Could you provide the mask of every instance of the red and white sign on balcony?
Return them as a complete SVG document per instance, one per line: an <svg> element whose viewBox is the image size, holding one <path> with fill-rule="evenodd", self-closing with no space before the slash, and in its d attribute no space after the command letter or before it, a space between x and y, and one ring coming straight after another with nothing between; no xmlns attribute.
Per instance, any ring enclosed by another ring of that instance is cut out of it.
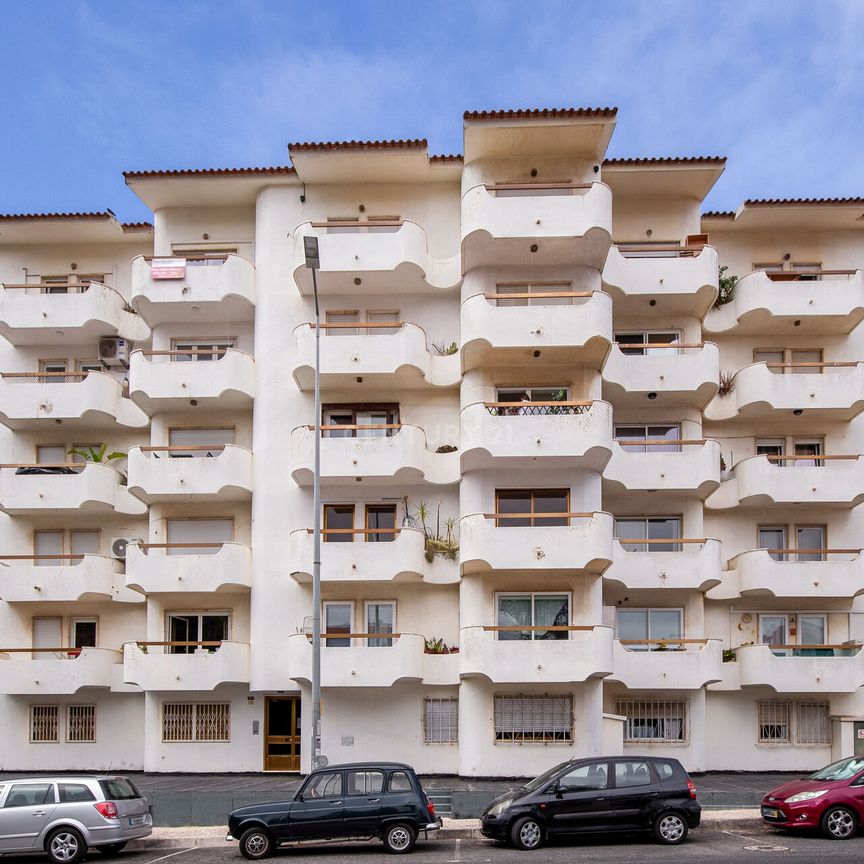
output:
<svg viewBox="0 0 864 864"><path fill-rule="evenodd" d="M151 262L151 278L155 280L160 280L183 279L186 275L186 258L165 258L153 258Z"/></svg>

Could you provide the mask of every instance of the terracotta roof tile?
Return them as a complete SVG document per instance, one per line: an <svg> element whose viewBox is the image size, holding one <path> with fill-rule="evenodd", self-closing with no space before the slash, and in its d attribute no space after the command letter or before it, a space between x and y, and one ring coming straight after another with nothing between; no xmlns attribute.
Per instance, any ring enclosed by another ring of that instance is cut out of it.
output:
<svg viewBox="0 0 864 864"><path fill-rule="evenodd" d="M171 177L218 176L241 176L294 174L295 170L289 166L272 166L268 167L221 168L199 169L183 169L128 171L122 173L128 184L130 179L137 179Z"/></svg>
<svg viewBox="0 0 864 864"><path fill-rule="evenodd" d="M322 150L361 150L384 149L419 149L428 147L427 139L402 139L367 141L353 140L349 141L305 142L292 143L288 145L290 151L300 152Z"/></svg>
<svg viewBox="0 0 864 864"><path fill-rule="evenodd" d="M603 166L632 166L673 165L708 164L723 165L727 162L725 156L686 156L678 157L672 156L670 157L627 157L609 158L604 160Z"/></svg>
<svg viewBox="0 0 864 864"><path fill-rule="evenodd" d="M153 226L151 222L142 221L144 222L124 223L120 223L124 231L153 230Z"/></svg>
<svg viewBox="0 0 864 864"><path fill-rule="evenodd" d="M735 211L707 211L701 214L701 218L730 219L735 219Z"/></svg>
<svg viewBox="0 0 864 864"><path fill-rule="evenodd" d="M760 206L794 206L825 205L829 206L836 205L843 205L864 206L864 198L858 197L846 197L844 198L802 198L780 199L745 199L744 205L749 207Z"/></svg>
<svg viewBox="0 0 864 864"><path fill-rule="evenodd" d="M7 221L38 221L61 220L107 220L115 217L112 211L103 211L101 212L32 213L10 214L0 214L0 220Z"/></svg>
<svg viewBox="0 0 864 864"><path fill-rule="evenodd" d="M464 158L462 154L442 154L438 155L429 155L429 161L438 163L443 162L461 162Z"/></svg>
<svg viewBox="0 0 864 864"><path fill-rule="evenodd" d="M463 120L533 119L540 118L575 117L615 117L617 113L617 107L585 107L581 108L544 108L522 109L500 109L485 111L464 111Z"/></svg>

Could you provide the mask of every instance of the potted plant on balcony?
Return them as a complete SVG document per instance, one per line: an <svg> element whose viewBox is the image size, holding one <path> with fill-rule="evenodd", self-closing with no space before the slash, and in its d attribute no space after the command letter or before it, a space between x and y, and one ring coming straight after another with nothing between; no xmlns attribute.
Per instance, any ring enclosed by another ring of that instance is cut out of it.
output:
<svg viewBox="0 0 864 864"><path fill-rule="evenodd" d="M430 654L443 655L454 654L459 652L458 646L449 646L444 642L443 638L437 637L427 637L425 641L424 653Z"/></svg>
<svg viewBox="0 0 864 864"><path fill-rule="evenodd" d="M126 452L116 451L107 454L107 444L103 443L98 448L91 446L72 448L67 451L67 455L73 456L77 456L86 463L92 462L93 463L105 464L117 460L124 460L128 457ZM113 465L114 468L125 477L125 470L118 465Z"/></svg>
<svg viewBox="0 0 864 864"><path fill-rule="evenodd" d="M417 517L421 523L425 539L425 557L428 563L432 563L435 557L439 555L449 560L456 560L459 550L459 546L454 536L455 526L455 520L449 517L444 523L446 532L443 536L440 531L441 525L440 509L442 503L439 499L437 508L436 523L436 531L433 535L426 524L430 514L428 506L425 502L419 502L416 511Z"/></svg>
<svg viewBox="0 0 864 864"><path fill-rule="evenodd" d="M714 306L719 307L728 303L734 299L734 289L739 277L735 275L726 276L725 274L728 269L728 265L724 265L719 268L718 277L718 285L719 289L717 299Z"/></svg>

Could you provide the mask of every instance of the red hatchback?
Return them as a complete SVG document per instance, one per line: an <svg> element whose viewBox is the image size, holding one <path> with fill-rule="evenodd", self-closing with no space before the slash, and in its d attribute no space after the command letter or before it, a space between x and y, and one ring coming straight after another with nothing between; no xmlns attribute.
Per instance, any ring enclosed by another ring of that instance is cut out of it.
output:
<svg viewBox="0 0 864 864"><path fill-rule="evenodd" d="M761 808L762 819L767 824L784 829L804 828L809 829L819 828L826 837L833 839L847 839L853 837L864 817L864 758L855 757L835 762L804 779L788 782L772 790L763 797Z"/></svg>

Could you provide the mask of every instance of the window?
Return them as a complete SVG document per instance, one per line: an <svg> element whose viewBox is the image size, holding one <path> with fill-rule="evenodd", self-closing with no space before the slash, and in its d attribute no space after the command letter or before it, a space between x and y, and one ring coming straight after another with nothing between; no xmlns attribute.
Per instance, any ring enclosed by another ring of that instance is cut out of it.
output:
<svg viewBox="0 0 864 864"><path fill-rule="evenodd" d="M674 552L681 551L681 543L671 542L681 538L681 517L656 516L654 517L616 517L614 525L615 537L620 539L621 545L627 552Z"/></svg>
<svg viewBox="0 0 864 864"><path fill-rule="evenodd" d="M615 332L614 339L622 354L633 356L649 356L653 355L670 356L677 353L679 349L669 349L654 347L641 347L645 346L670 345L679 342L679 332L669 331L649 332Z"/></svg>
<svg viewBox="0 0 864 864"><path fill-rule="evenodd" d="M358 335L358 329L347 325L359 323L359 310L345 310L343 311L327 311L325 314L325 323L330 326L323 329L326 336L354 336Z"/></svg>
<svg viewBox="0 0 864 864"><path fill-rule="evenodd" d="M232 338L220 339L193 338L189 339L180 339L172 340L172 347L175 352L183 352L171 355L171 360L183 362L198 361L211 361L218 360L225 356L227 350L235 347L236 340Z"/></svg>
<svg viewBox="0 0 864 864"><path fill-rule="evenodd" d="M98 782L106 798L113 800L130 800L144 797L131 781L127 778L123 777L113 777L105 779L100 779Z"/></svg>
<svg viewBox="0 0 864 864"><path fill-rule="evenodd" d="M167 617L168 641L183 643L212 642L221 642L229 638L229 615L225 613L169 613ZM217 649L216 645L201 646L193 644L169 646L169 654L194 654L201 649L211 653Z"/></svg>
<svg viewBox="0 0 864 864"><path fill-rule="evenodd" d="M663 247L680 247L680 240L653 240L649 241L629 242L618 242L614 243L622 257L629 258L675 258L684 254L678 250ZM687 245L697 245L688 243Z"/></svg>
<svg viewBox="0 0 864 864"><path fill-rule="evenodd" d="M189 450L170 450L169 455L173 458L209 458L218 456L223 450L225 445L233 445L235 441L235 429L231 427L196 427L192 428L175 428L169 430L169 447L189 447Z"/></svg>
<svg viewBox="0 0 864 864"><path fill-rule="evenodd" d="M97 643L97 623L96 619L90 618L85 619L72 619L70 623L70 635L72 642L72 647L78 649L89 647L95 647Z"/></svg>
<svg viewBox="0 0 864 864"><path fill-rule="evenodd" d="M66 452L67 448L63 445L36 445L36 460L37 464L67 464L68 461Z"/></svg>
<svg viewBox="0 0 864 864"><path fill-rule="evenodd" d="M352 627L354 608L353 602L324 602L324 632L328 634L347 634L352 633ZM324 642L325 647L351 647L351 638L327 638Z"/></svg>
<svg viewBox="0 0 864 864"><path fill-rule="evenodd" d="M62 627L62 619L59 617L34 617L32 620L32 627L33 647L40 649L55 649L59 647L63 644Z"/></svg>
<svg viewBox="0 0 864 864"><path fill-rule="evenodd" d="M329 772L311 776L301 790L301 794L304 799L329 798L334 798L342 796L342 776L341 772Z"/></svg>
<svg viewBox="0 0 864 864"><path fill-rule="evenodd" d="M41 287L41 293L46 294L68 294L70 290L70 280L68 276L63 275L59 276L43 276L40 281Z"/></svg>
<svg viewBox="0 0 864 864"><path fill-rule="evenodd" d="M652 608L648 609L618 608L616 632L617 638L624 641L631 640L644 643L628 645L629 650L658 650L661 646L673 648L681 647L676 641L683 638L683 610L670 608Z"/></svg>
<svg viewBox="0 0 864 864"><path fill-rule="evenodd" d="M561 792L574 792L602 790L608 788L608 762L582 764L562 776L558 779L558 786Z"/></svg>
<svg viewBox="0 0 864 864"><path fill-rule="evenodd" d="M790 722L791 704L783 702L760 702L758 706L758 743L791 743Z"/></svg>
<svg viewBox="0 0 864 864"><path fill-rule="evenodd" d="M496 490L496 508L497 514L496 523L497 527L509 527L566 526L570 523L569 515L569 491L565 489L550 489L532 490ZM554 514L546 517L540 514Z"/></svg>
<svg viewBox="0 0 864 864"><path fill-rule="evenodd" d="M537 416L584 413L590 407L586 405L552 405L538 404L530 405L525 403L562 403L570 400L570 388L566 386L545 386L541 387L497 387L495 400L499 403L513 403L513 407L505 406L490 409L490 413L499 416Z"/></svg>
<svg viewBox="0 0 864 864"><path fill-rule="evenodd" d="M566 639L570 636L568 630L520 630L516 627L565 627L569 625L569 594L524 593L522 594L497 594L497 613L496 618L498 627L515 628L496 631L497 638L502 641L523 640L545 640Z"/></svg>
<svg viewBox="0 0 864 864"><path fill-rule="evenodd" d="M778 561L783 561L787 560L787 556L784 550L788 549L787 542L786 526L759 526L758 531L758 549L773 550L768 553L772 559Z"/></svg>
<svg viewBox="0 0 864 864"><path fill-rule="evenodd" d="M353 542L354 538L353 528L354 522L354 504L344 505L324 505L323 512L323 542Z"/></svg>
<svg viewBox="0 0 864 864"><path fill-rule="evenodd" d="M648 763L643 761L628 761L624 762L616 762L614 766L615 774L615 788L626 788L650 785L654 782L651 773Z"/></svg>
<svg viewBox="0 0 864 864"><path fill-rule="evenodd" d="M76 371L80 373L99 372L105 371L102 363L98 360L76 360Z"/></svg>
<svg viewBox="0 0 864 864"><path fill-rule="evenodd" d="M625 742L645 743L656 742L682 743L687 741L689 736L688 721L689 700L644 700L622 699L617 702L617 713L625 717L624 734Z"/></svg>
<svg viewBox="0 0 864 864"><path fill-rule="evenodd" d="M30 742L35 743L55 743L59 741L59 705L32 705L30 709Z"/></svg>
<svg viewBox="0 0 864 864"><path fill-rule="evenodd" d="M65 360L39 360L39 369L40 375L38 379L38 383L64 383L68 380L78 380L74 377L69 379L67 375L67 364Z"/></svg>
<svg viewBox="0 0 864 864"><path fill-rule="evenodd" d="M423 702L423 725L424 743L458 743L458 698L425 698Z"/></svg>
<svg viewBox="0 0 864 864"><path fill-rule="evenodd" d="M71 743L94 743L96 739L96 705L69 705L67 709L66 740Z"/></svg>
<svg viewBox="0 0 864 864"><path fill-rule="evenodd" d="M375 633L392 634L395 630L396 603L391 601L383 602L374 601L365 603L366 615L366 633ZM392 647L394 639L386 637L368 638L367 643L368 647Z"/></svg>
<svg viewBox="0 0 864 864"><path fill-rule="evenodd" d="M648 425L615 425L614 436L624 452L680 452L681 445L677 443L681 438L680 426L676 424ZM648 444L645 441L660 442ZM671 443L662 443L668 440Z"/></svg>
<svg viewBox="0 0 864 864"><path fill-rule="evenodd" d="M831 744L830 712L829 704L824 702L814 703L801 702L797 704L796 717L796 740L798 744Z"/></svg>
<svg viewBox="0 0 864 864"><path fill-rule="evenodd" d="M34 531L34 555L47 557L38 557L34 559L34 566L58 566L62 562L56 558L64 553L64 530L44 530L42 531Z"/></svg>
<svg viewBox="0 0 864 864"><path fill-rule="evenodd" d="M55 802L54 787L52 783L13 783L10 788L4 807L8 808L26 806L36 806Z"/></svg>
<svg viewBox="0 0 864 864"><path fill-rule="evenodd" d="M760 643L778 647L776 651L772 652L781 656L791 653L797 656L831 656L833 652L831 648L820 648L827 642L827 615L810 613L793 615L786 613L759 614L759 627ZM797 649L796 645L805 646Z"/></svg>
<svg viewBox="0 0 864 864"><path fill-rule="evenodd" d="M821 525L799 525L795 527L796 539L796 547L799 551L795 554L798 561L822 561L827 559L823 550L827 548L827 526Z"/></svg>
<svg viewBox="0 0 864 864"><path fill-rule="evenodd" d="M551 306L572 305L577 298L571 296L574 292L573 283L568 281L539 281L537 282L514 282L498 283L493 301L497 307L538 306ZM517 295L511 299L500 295ZM536 298L519 295L541 295ZM563 296L541 296L550 294Z"/></svg>
<svg viewBox="0 0 864 864"><path fill-rule="evenodd" d="M168 555L205 555L219 553L223 543L234 541L234 525L232 519L172 519L168 518L166 528L167 541L170 547L166 550Z"/></svg>
<svg viewBox="0 0 864 864"><path fill-rule="evenodd" d="M802 467L823 467L825 463L823 459L817 458L824 455L824 445L822 439L795 439L794 446L795 455L799 457L807 457L794 460L794 465Z"/></svg>
<svg viewBox="0 0 864 864"><path fill-rule="evenodd" d="M322 409L322 437L329 438L362 437L390 437L398 430L399 420L399 404L366 404L348 405L325 405ZM339 426L364 428L325 428Z"/></svg>
<svg viewBox="0 0 864 864"><path fill-rule="evenodd" d="M374 770L362 771L348 771L346 777L347 795L374 795L379 794L383 791L384 785L384 776L383 772Z"/></svg>
<svg viewBox="0 0 864 864"><path fill-rule="evenodd" d="M793 263L792 269L797 275L796 281L818 281L821 277L821 263Z"/></svg>
<svg viewBox="0 0 864 864"><path fill-rule="evenodd" d="M573 710L572 697L568 695L552 696L496 695L494 699L494 733L496 741L537 742L568 742L572 740L573 728Z"/></svg>
<svg viewBox="0 0 864 864"><path fill-rule="evenodd" d="M827 536L827 525L799 525L795 526L777 525L763 525L758 527L758 548L768 550L771 558L778 561L788 561L793 555L797 561L819 561L826 560ZM790 547L788 543L788 537L790 533L796 538L796 551L786 552Z"/></svg>
<svg viewBox="0 0 864 864"><path fill-rule="evenodd" d="M409 777L404 771L393 771L390 776L388 786L388 792L411 792L413 788Z"/></svg>
<svg viewBox="0 0 864 864"><path fill-rule="evenodd" d="M766 362L770 372L777 374L822 374L822 351L818 349L755 349L754 354L754 363Z"/></svg>
<svg viewBox="0 0 864 864"><path fill-rule="evenodd" d="M367 532L364 538L366 542L391 542L396 539L396 507L394 503L384 505L366 505L365 515Z"/></svg>
<svg viewBox="0 0 864 864"><path fill-rule="evenodd" d="M400 317L400 310L396 309L387 309L385 310L367 310L366 315L366 319L367 323L381 324L395 324L391 327L377 326L373 328L365 328L365 331L371 335L392 335L399 332L401 328Z"/></svg>
<svg viewBox="0 0 864 864"><path fill-rule="evenodd" d="M162 742L230 742L230 703L166 703L162 707Z"/></svg>
<svg viewBox="0 0 864 864"><path fill-rule="evenodd" d="M755 446L756 455L765 455L771 457L776 457L785 455L785 439L763 438L756 439ZM781 460L777 460L775 464L782 464Z"/></svg>
<svg viewBox="0 0 864 864"><path fill-rule="evenodd" d="M94 801L96 800L89 787L83 784L63 783L58 783L59 803L76 803Z"/></svg>
<svg viewBox="0 0 864 864"><path fill-rule="evenodd" d="M655 769L661 781L671 780L674 775L675 770L670 762L656 762L655 760L654 765Z"/></svg>

